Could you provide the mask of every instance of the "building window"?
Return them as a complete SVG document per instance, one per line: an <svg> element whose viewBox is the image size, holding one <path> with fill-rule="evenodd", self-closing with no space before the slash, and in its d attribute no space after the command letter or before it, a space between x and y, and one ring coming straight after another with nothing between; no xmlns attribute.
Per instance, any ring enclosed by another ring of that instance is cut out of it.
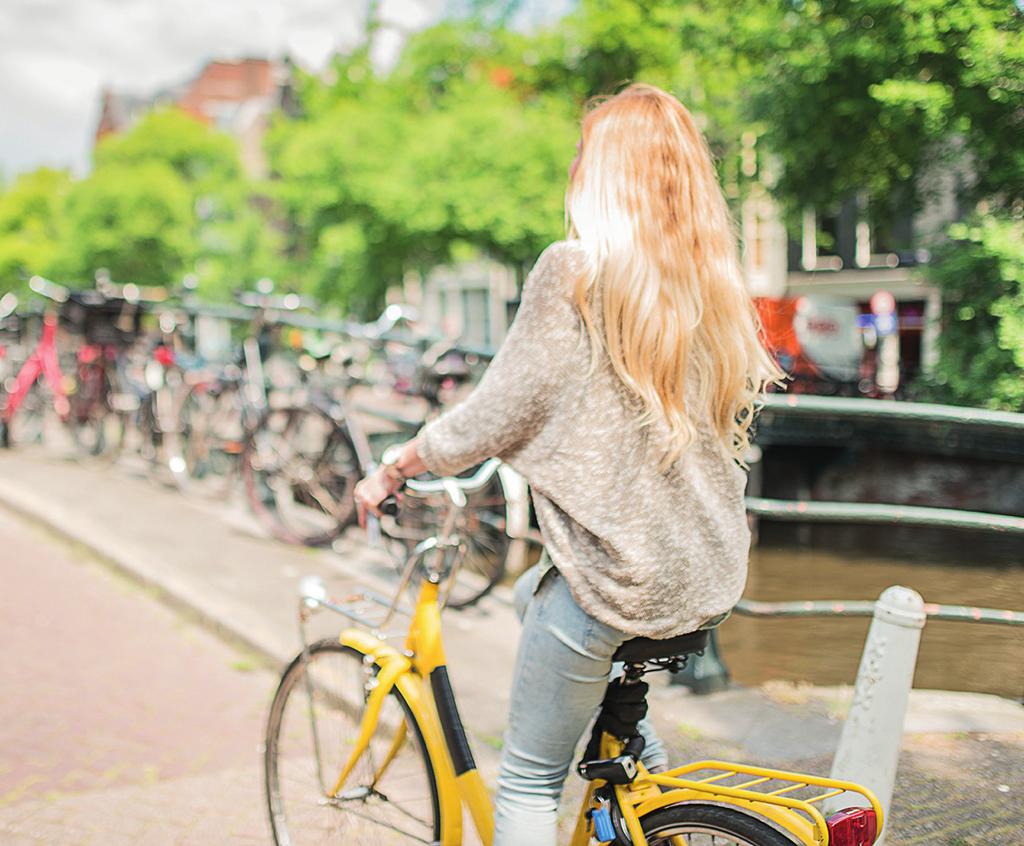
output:
<svg viewBox="0 0 1024 846"><path fill-rule="evenodd" d="M841 203L821 210L810 205L803 211L799 257L800 269L807 271L836 271L846 268L892 268L915 263L919 259L913 248L913 219L911 213L902 208L870 202L866 192L853 193Z"/></svg>
<svg viewBox="0 0 1024 846"><path fill-rule="evenodd" d="M462 303L463 329L462 340L467 343L482 346L490 345L492 341L492 336L490 316L490 298L488 289L463 289L461 293Z"/></svg>
<svg viewBox="0 0 1024 846"><path fill-rule="evenodd" d="M809 271L837 271L842 269L844 265L842 250L844 239L843 225L844 217L840 209L830 209L820 212L813 207L808 207L804 210L802 224L802 242L801 261L802 269Z"/></svg>

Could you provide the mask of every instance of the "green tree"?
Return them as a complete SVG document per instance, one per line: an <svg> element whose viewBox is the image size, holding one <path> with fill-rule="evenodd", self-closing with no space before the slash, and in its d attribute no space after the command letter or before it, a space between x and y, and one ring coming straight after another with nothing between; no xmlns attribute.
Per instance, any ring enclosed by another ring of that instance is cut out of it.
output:
<svg viewBox="0 0 1024 846"><path fill-rule="evenodd" d="M162 162L171 168L200 195L240 182L243 177L237 144L233 138L221 132L214 130L177 108L165 108L149 113L125 133L106 136L97 146L94 156L94 163L97 168L113 165L131 166L154 161Z"/></svg>
<svg viewBox="0 0 1024 846"><path fill-rule="evenodd" d="M257 278L277 275L281 268L279 259L280 239L271 226L273 211L242 171L237 141L226 134L211 128L179 109L169 108L152 112L124 134L109 136L100 143L95 153L96 174L102 174L109 168L119 168L122 173L156 163L172 170L189 194L192 247L184 251L194 259L194 266L182 267L188 271L195 270L200 278L200 294L209 299L226 299L234 288L250 286ZM178 254L181 245L168 245L170 254Z"/></svg>
<svg viewBox="0 0 1024 846"><path fill-rule="evenodd" d="M60 243L64 225L66 197L71 187L71 177L66 171L41 168L19 176L0 196L0 292L24 289L25 279L34 274L46 275L53 273L60 251Z"/></svg>
<svg viewBox="0 0 1024 846"><path fill-rule="evenodd" d="M827 204L864 188L876 204L896 200L912 206L920 200L918 176L929 166L942 166L945 158L969 156L974 174L973 184L965 186L965 199L991 198L1008 207L1024 195L1024 70L1024 14L1006 0L910 0L898 3L887 0L781 0L747 15L748 4L727 3L739 22L736 49L756 57L764 72L755 89L752 105L755 116L766 123L765 143L782 161L776 193L790 204Z"/></svg>
<svg viewBox="0 0 1024 846"><path fill-rule="evenodd" d="M299 87L305 113L300 120L278 123L268 144L278 195L290 220L289 253L297 273L310 274L307 289L366 315L379 308L387 285L400 281L405 271L445 261L453 244L467 242L503 261L528 262L562 231L561 197L576 135L576 105L569 99L532 91L513 74L509 45L521 36L480 30L478 23L449 22L413 37L394 72L385 78L373 77L362 54L335 63L329 86L304 79Z"/></svg>
<svg viewBox="0 0 1024 846"><path fill-rule="evenodd" d="M929 274L942 288L947 301L940 338L940 358L935 373L918 387L921 397L989 408L1024 412L1024 219L1001 216L979 216L972 220L954 224L950 229L951 240L939 250L929 269Z"/></svg>
<svg viewBox="0 0 1024 846"><path fill-rule="evenodd" d="M73 187L68 198L68 219L59 265L63 280L73 285L91 286L97 268L107 268L116 282L150 285L169 285L177 282L183 273L190 268L197 252L191 191L183 179L167 164L150 161L134 165L112 164L95 170L93 174Z"/></svg>

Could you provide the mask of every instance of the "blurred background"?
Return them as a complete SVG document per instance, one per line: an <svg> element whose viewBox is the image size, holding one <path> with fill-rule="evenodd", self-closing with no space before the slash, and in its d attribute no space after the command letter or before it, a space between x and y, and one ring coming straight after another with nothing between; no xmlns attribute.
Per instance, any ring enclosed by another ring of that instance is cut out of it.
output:
<svg viewBox="0 0 1024 846"><path fill-rule="evenodd" d="M564 236L563 193L587 100L642 80L678 95L706 134L739 237L744 277L765 327L764 339L790 376L786 394L770 395L756 427L747 503L755 538L746 598L753 603L820 603L782 620L795 606L751 605L720 627L717 663L686 683L697 694L738 681L804 718L836 721L856 673L869 621L846 612L894 583L914 587L930 605L914 685L981 697L943 700L944 714L983 714L992 699L1017 710L991 733L951 718L903 757L896 834L930 844L936 796L957 794L962 825L983 815L992 837L1012 838L1022 822L1001 793L1021 791L1024 587L1024 4L1019 0L334 0L175 0L4 0L0 15L0 373L0 513L7 650L0 727L0 835L5 842L108 842L94 812L151 820L216 794L246 809L228 836L223 801L195 813L218 834L168 827L159 843L265 842L253 753L273 679L261 671L295 653L293 585L308 570L349 588L371 577L390 591L410 549L437 526L430 508L410 509L389 529L388 558L375 558L353 525L351 488L381 451L470 390L505 337L526 274L543 248ZM472 659L509 667L516 634L506 590L540 549L536 525L515 486L496 474L468 504L462 529L475 545L452 598L468 610L448 617ZM76 565L83 549L247 647L242 656L150 608L151 599ZM466 671L467 722L478 745L500 747L503 684ZM673 720L681 745L719 742L714 721L696 728ZM70 793L164 784L164 789L79 802ZM65 661L52 660L70 626L87 634ZM750 747L745 754L788 765L805 749L774 757ZM200 756L192 740L218 741Z"/></svg>
<svg viewBox="0 0 1024 846"><path fill-rule="evenodd" d="M305 293L339 314L374 317L389 298L423 304L435 329L489 344L500 342L523 270L563 231L562 192L584 102L636 78L669 88L693 111L708 135L742 240L746 275L752 294L765 299L769 337L798 382L818 392L895 394L1011 410L1024 408L1021 307L1021 12L1011 3L780 2L771 4L400 0L369 2L124 3L99 0L55 3L12 0L0 10L3 134L0 149L0 290L24 291L33 273L74 286L91 285L99 267L119 282L171 287L191 273L202 298L217 302L267 276L281 292ZM897 339L880 345L874 313L891 304ZM879 289L892 298L870 306Z"/></svg>

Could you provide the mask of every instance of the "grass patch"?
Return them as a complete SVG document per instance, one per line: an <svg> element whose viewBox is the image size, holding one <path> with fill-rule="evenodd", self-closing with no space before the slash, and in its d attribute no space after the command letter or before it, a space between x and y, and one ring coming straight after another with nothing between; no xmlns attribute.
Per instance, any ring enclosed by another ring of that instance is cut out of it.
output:
<svg viewBox="0 0 1024 846"><path fill-rule="evenodd" d="M488 734L480 734L478 736L481 742L493 749L500 752L503 748L503 738L500 736Z"/></svg>
<svg viewBox="0 0 1024 846"><path fill-rule="evenodd" d="M261 668L259 663L255 658L247 657L241 657L231 662L231 668L242 673L248 673L256 671Z"/></svg>
<svg viewBox="0 0 1024 846"><path fill-rule="evenodd" d="M699 728L690 724L684 722L677 725L677 731L680 736L686 740L693 741L700 741L704 739L705 735Z"/></svg>

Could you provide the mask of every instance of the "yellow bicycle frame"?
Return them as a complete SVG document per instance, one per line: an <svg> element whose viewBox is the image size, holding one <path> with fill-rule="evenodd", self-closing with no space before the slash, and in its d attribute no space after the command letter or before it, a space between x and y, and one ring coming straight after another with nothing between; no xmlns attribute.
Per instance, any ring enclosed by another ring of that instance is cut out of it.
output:
<svg viewBox="0 0 1024 846"><path fill-rule="evenodd" d="M488 792L474 762L448 680L442 638L438 583L425 580L420 590L403 652L363 629L345 629L339 642L371 658L378 667L377 683L369 695L357 740L331 794L339 793L374 734L385 697L396 687L411 709L423 737L439 795L441 846L462 846L462 807L468 809L483 846L491 846L493 835L493 807ZM701 761L652 775L638 762L639 776L630 784L613 787L625 824L635 846L647 846L639 818L668 805L698 801L732 805L743 812L756 814L795 836L804 846L828 846L828 831L818 803L849 790L864 796L875 810L880 833L883 825L883 809L871 791L852 783L782 771L716 761ZM582 803L569 846L589 846L594 832L587 812L594 806L594 791L605 782L592 781ZM601 740L601 758L613 758L622 753L622 743L606 733ZM408 734L403 725L378 771L378 778L394 758ZM800 800L785 794L809 787L822 787L823 793ZM750 789L773 780L788 783L768 793ZM739 784L722 784L726 779L743 775L752 777ZM708 771L715 774L697 780L687 776Z"/></svg>
<svg viewBox="0 0 1024 846"><path fill-rule="evenodd" d="M395 686L410 707L421 730L435 777L439 799L442 846L459 846L462 842L462 806L468 809L482 843L489 846L493 838L493 810L489 794L473 760L448 682L442 639L438 584L424 580L415 608L404 651L400 652L374 635L359 629L347 629L341 633L339 642L373 658L380 670L366 705L359 736L332 792L338 793L360 757L364 754L375 730L384 699ZM402 742L401 733L395 740L390 754L380 769L386 767ZM439 703L444 712L444 721L439 713Z"/></svg>

